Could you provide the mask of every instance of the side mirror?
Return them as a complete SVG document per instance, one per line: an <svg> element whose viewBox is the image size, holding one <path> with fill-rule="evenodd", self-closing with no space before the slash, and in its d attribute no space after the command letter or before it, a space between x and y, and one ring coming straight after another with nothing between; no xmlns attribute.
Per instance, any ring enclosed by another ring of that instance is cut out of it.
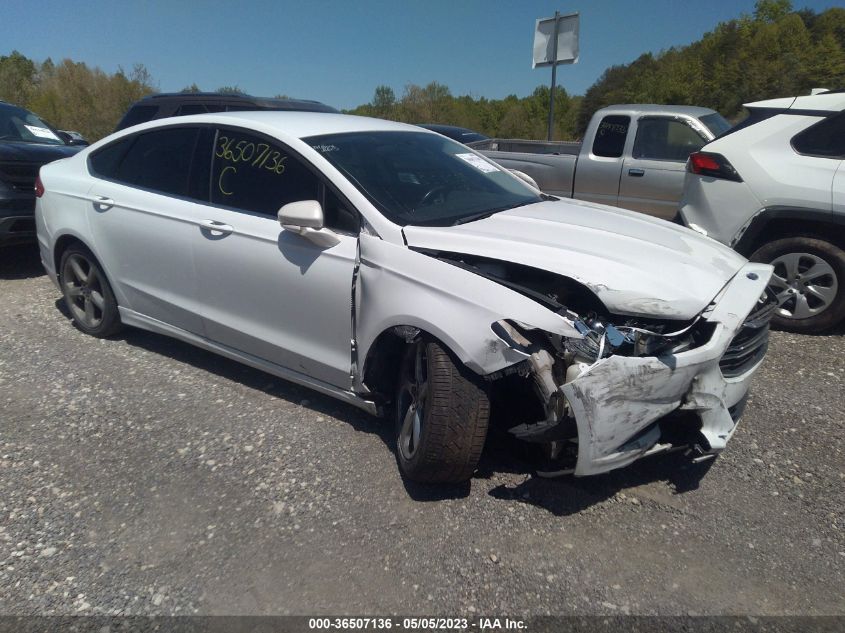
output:
<svg viewBox="0 0 845 633"><path fill-rule="evenodd" d="M281 225L285 230L299 234L318 246L329 248L339 243L340 239L331 231L324 228L324 217L321 205L316 199L289 203L283 206L278 213L278 219Z"/></svg>
<svg viewBox="0 0 845 633"><path fill-rule="evenodd" d="M509 169L508 171L527 184L535 189L540 190L538 185L536 181L525 173L521 171L514 169Z"/></svg>
<svg viewBox="0 0 845 633"><path fill-rule="evenodd" d="M322 208L319 202L315 200L307 200L289 203L281 207L278 213L278 218L280 223L285 229L300 232L298 229L310 228L319 230L323 228L324 217Z"/></svg>

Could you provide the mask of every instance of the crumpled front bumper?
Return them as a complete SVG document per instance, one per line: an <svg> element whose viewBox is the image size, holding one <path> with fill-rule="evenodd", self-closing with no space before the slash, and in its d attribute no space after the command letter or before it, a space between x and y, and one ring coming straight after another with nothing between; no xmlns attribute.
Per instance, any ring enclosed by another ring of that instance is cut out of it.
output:
<svg viewBox="0 0 845 633"><path fill-rule="evenodd" d="M732 279L701 317L714 324L715 330L708 343L689 351L662 357L637 357L611 356L593 364L575 379L565 384L561 388L575 416L578 430L578 454L575 475L580 476L602 473L624 466L655 450L662 433L656 422L668 414L679 409L695 412L701 418L701 432L708 445L703 447L706 452L720 453L735 431L736 425L730 408L740 405L748 392L750 381L760 364L761 358L739 375L726 378L720 369L719 362L763 293L773 270L766 264L748 263Z"/></svg>

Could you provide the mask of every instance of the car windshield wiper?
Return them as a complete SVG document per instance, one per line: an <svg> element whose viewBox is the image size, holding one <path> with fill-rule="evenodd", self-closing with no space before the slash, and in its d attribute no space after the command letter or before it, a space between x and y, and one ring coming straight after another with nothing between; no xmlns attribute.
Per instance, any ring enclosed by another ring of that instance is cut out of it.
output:
<svg viewBox="0 0 845 633"><path fill-rule="evenodd" d="M529 202L525 201L492 209L472 215L463 217L456 220L450 226L455 226L487 218L497 213L529 204Z"/></svg>

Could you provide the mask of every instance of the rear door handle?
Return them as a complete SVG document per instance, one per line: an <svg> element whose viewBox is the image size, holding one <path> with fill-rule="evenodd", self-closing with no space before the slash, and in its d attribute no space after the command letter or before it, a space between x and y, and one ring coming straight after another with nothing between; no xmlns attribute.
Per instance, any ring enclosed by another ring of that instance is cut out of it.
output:
<svg viewBox="0 0 845 633"><path fill-rule="evenodd" d="M629 176L636 177L640 177L644 176L645 172L644 169L634 168L628 170L628 172Z"/></svg>
<svg viewBox="0 0 845 633"><path fill-rule="evenodd" d="M106 210L114 206L114 200L108 197L102 196L96 196L91 199L92 203L103 210Z"/></svg>
<svg viewBox="0 0 845 633"><path fill-rule="evenodd" d="M213 220L201 220L198 224L202 229L226 235L230 234L234 230L232 226Z"/></svg>

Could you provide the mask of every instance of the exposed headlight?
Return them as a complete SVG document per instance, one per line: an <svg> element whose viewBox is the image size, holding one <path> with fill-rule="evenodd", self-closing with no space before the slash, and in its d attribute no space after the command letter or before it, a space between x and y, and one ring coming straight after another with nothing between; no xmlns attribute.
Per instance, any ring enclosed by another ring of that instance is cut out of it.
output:
<svg viewBox="0 0 845 633"><path fill-rule="evenodd" d="M593 362L614 354L637 357L679 353L692 348L696 344L695 327L698 319L683 329L669 333L657 332L630 324L616 325L606 322L595 315L590 315L586 318L577 320L575 326L584 338L580 339L566 339L565 345L568 350L588 362Z"/></svg>

